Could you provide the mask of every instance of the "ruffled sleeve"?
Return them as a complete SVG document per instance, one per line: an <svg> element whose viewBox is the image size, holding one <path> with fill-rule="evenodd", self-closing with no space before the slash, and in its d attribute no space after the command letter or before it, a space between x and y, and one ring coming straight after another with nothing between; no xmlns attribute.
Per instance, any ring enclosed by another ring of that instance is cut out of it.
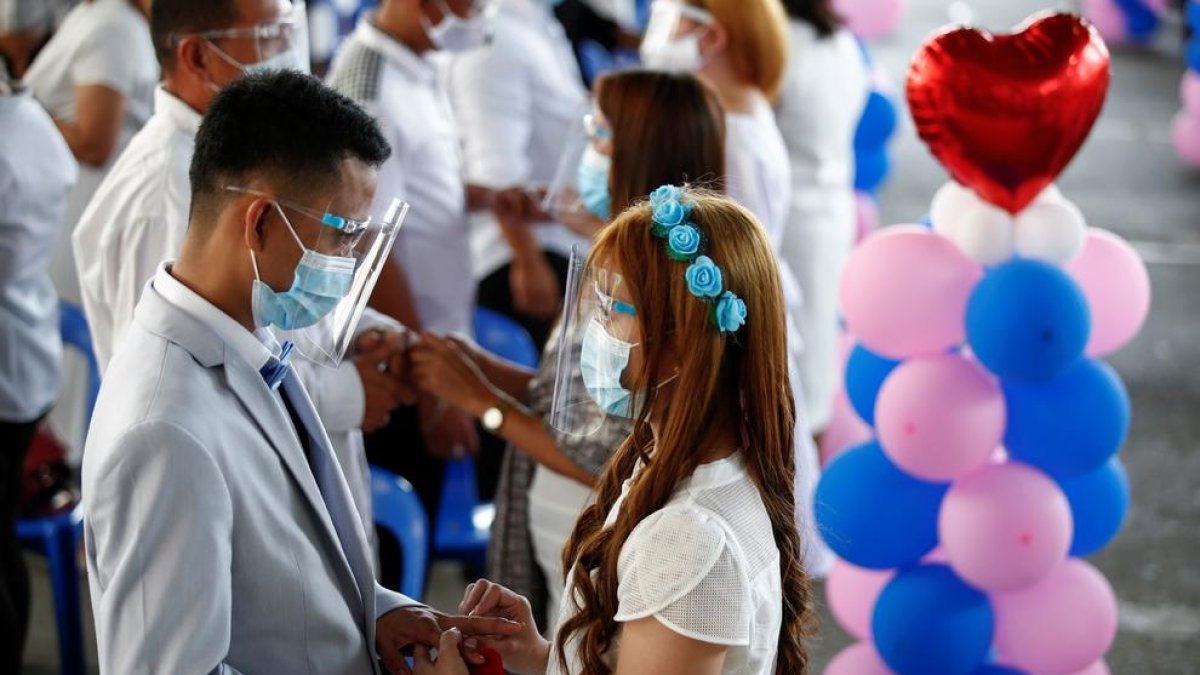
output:
<svg viewBox="0 0 1200 675"><path fill-rule="evenodd" d="M750 585L734 553L726 525L712 511L691 505L667 506L643 520L632 532L623 547L618 562L618 608L615 621L628 622L651 616L681 635L705 642L733 646L749 644L751 616Z"/></svg>

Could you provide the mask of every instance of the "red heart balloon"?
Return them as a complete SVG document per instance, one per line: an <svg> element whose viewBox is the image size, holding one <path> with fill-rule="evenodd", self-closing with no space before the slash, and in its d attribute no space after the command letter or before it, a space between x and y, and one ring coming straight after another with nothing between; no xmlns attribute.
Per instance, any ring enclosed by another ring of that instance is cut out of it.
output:
<svg viewBox="0 0 1200 675"><path fill-rule="evenodd" d="M918 133L955 180L973 189L981 198L1013 214L1022 210L1062 172L1081 146L1099 114L1110 80L1108 51L1097 31L1081 18L1066 14L1043 14L1032 17L1013 34L996 35L970 28L949 29L929 39L914 58L907 80L907 96Z"/></svg>

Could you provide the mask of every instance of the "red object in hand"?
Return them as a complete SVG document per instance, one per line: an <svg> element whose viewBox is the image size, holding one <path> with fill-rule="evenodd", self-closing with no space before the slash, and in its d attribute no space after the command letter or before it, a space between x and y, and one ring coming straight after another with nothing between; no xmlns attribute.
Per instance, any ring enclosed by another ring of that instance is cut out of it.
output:
<svg viewBox="0 0 1200 675"><path fill-rule="evenodd" d="M973 189L983 199L1013 214L1022 210L1058 176L1079 150L1100 112L1110 82L1109 53L1098 33L1086 21L1068 14L1041 14L1030 18L1014 34L996 35L970 28L950 29L929 39L913 59L907 81L907 96L918 134L955 180Z"/></svg>
<svg viewBox="0 0 1200 675"><path fill-rule="evenodd" d="M469 671L470 675L505 675L501 655L495 650L488 647L481 647L477 650L485 659L485 663L478 665L469 665Z"/></svg>

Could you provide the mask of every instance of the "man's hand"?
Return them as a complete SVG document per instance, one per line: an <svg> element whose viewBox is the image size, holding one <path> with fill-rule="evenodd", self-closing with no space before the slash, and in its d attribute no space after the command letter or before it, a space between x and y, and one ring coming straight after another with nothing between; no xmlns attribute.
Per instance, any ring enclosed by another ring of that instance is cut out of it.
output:
<svg viewBox="0 0 1200 675"><path fill-rule="evenodd" d="M426 333L412 351L412 370L414 379L423 392L439 398L475 416L480 415L497 397L493 387L477 364L472 355L456 340Z"/></svg>
<svg viewBox="0 0 1200 675"><path fill-rule="evenodd" d="M376 621L376 651L391 675L412 675L404 659L404 651L419 644L431 649L440 646L443 632L456 627L465 637L460 646L462 656L468 663L481 664L486 660L477 651L479 637L497 639L521 633L524 628L522 624L501 618L452 616L443 614L424 607L407 607L390 611Z"/></svg>

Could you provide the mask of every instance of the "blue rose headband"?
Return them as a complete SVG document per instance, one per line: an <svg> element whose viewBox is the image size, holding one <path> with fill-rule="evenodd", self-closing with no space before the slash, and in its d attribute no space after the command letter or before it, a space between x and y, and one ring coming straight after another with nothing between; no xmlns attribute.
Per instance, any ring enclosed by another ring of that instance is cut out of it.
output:
<svg viewBox="0 0 1200 675"><path fill-rule="evenodd" d="M684 274L689 292L710 306L710 320L723 335L735 333L746 323L747 311L745 302L734 293L724 288L722 270L708 257L701 254L704 243L704 238L698 228L689 219L694 205L685 199L684 189L673 185L663 185L650 195L654 236L665 239L667 243L667 255L671 260L689 264Z"/></svg>

